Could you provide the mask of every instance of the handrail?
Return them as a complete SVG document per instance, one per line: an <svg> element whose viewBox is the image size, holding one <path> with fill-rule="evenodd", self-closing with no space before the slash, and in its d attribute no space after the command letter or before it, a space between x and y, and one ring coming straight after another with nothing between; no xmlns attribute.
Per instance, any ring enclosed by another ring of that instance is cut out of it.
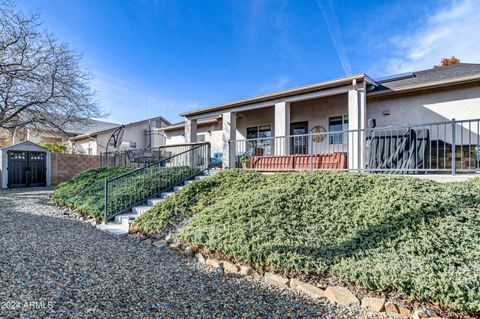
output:
<svg viewBox="0 0 480 319"><path fill-rule="evenodd" d="M106 222L114 216L127 210L149 199L182 183L186 180L208 169L210 157L210 143L204 141L204 143L192 146L192 148L164 159L159 160L144 167L109 178L105 178L104 193L104 222Z"/></svg>
<svg viewBox="0 0 480 319"><path fill-rule="evenodd" d="M365 132L372 132L388 130L395 130L412 128L427 127L435 126L440 125L448 125L455 124L459 125L462 123L469 123L480 122L480 119L471 119L459 120L451 119L453 120L435 122L423 123L411 124L393 125L377 127L373 128L353 129L334 131L316 132L312 132L304 134L287 135L277 136L263 137L244 139L233 139L229 140L230 143L239 142L262 141L278 139L287 138L295 138L310 137L310 135L317 136L339 135L343 134Z"/></svg>
<svg viewBox="0 0 480 319"><path fill-rule="evenodd" d="M423 173L432 172L445 173L449 172L454 176L457 172L468 173L480 173L480 119L469 119L459 120L453 120L424 123L333 131L294 135L263 137L248 139L229 140L230 153L234 155L231 166L236 167L251 168L251 156L274 156L277 160L269 164L275 171L288 170L282 160L285 155L308 155L311 169L314 163L313 155L346 154L348 158L348 170L355 171L397 173ZM324 170L320 166L317 170Z"/></svg>
<svg viewBox="0 0 480 319"><path fill-rule="evenodd" d="M124 149L116 151L102 152L100 154L101 166L123 166L140 168L167 158L165 156L171 157L184 151L189 150L193 147L204 144L206 142L194 142L192 143L186 143L167 145L160 146L141 149Z"/></svg>
<svg viewBox="0 0 480 319"><path fill-rule="evenodd" d="M119 175L108 178L107 177L108 182L121 178L125 176L133 174L136 172L144 170L149 168L150 167L155 166L163 162L165 162L173 158L199 148L205 144L208 144L206 143L203 144L191 149L171 156L167 158L162 159L149 164L149 165L139 168L135 169L134 171L123 173Z"/></svg>

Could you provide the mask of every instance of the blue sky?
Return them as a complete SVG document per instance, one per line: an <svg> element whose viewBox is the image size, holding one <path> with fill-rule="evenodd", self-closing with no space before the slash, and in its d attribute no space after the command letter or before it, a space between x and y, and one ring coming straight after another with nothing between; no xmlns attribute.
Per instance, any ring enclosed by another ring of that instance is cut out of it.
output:
<svg viewBox="0 0 480 319"><path fill-rule="evenodd" d="M101 105L110 114L108 120L125 123L149 117L149 108L152 116L161 115L174 122L181 120L178 114L184 111L357 73L366 73L373 77L427 68L438 63L441 57L455 55L465 62L480 63L480 29L476 12L480 12L480 1L472 0L448 1L444 0L361 1L305 0L299 1L263 0L214 1L148 0L17 0L17 6L23 11L40 13L44 28L83 54L83 65L91 71L94 77L92 85L98 92Z"/></svg>

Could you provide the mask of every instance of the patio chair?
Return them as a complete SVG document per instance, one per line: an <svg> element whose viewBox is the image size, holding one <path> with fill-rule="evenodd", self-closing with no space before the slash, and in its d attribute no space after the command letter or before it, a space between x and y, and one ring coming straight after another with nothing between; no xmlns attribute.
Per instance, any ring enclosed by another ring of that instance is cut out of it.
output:
<svg viewBox="0 0 480 319"><path fill-rule="evenodd" d="M220 166L221 168L222 163L222 159L223 153L219 152L215 152L213 155L215 156L210 160L210 165L214 167L216 166L216 167Z"/></svg>

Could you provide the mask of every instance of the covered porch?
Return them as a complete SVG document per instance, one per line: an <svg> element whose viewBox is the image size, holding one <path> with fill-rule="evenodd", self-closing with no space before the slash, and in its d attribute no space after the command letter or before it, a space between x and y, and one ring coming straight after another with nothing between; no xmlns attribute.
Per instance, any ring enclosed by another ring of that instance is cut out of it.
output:
<svg viewBox="0 0 480 319"><path fill-rule="evenodd" d="M209 116L222 115L222 139L221 143L222 163L224 168L247 168L266 171L271 170L328 169L361 169L365 163L361 156L364 145L361 131L353 136L345 135L345 130L361 130L366 128L366 91L369 80L362 75L336 80L334 84L326 82L320 87L305 87L233 103L229 105L206 109L203 114L192 114L186 116L185 135L186 142L197 142L197 121Z"/></svg>

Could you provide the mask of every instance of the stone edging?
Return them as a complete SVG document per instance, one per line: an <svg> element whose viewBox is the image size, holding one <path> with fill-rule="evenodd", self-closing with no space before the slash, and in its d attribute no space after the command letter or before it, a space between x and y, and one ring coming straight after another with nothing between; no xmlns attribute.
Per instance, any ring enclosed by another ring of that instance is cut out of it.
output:
<svg viewBox="0 0 480 319"><path fill-rule="evenodd" d="M191 247L182 248L181 242L172 242L168 244L171 249L181 252L185 256L196 259L198 263L203 264L213 269L217 272L247 276L257 280L261 280L268 284L276 287L280 289L291 289L315 299L323 298L327 298L331 303L343 306L360 306L371 312L377 312L400 318L423 319L423 318L438 319L442 319L432 310L427 308L417 309L413 312L408 308L382 298L365 297L360 301L348 288L337 286L330 286L325 289L320 288L312 284L293 278L288 278L271 272L267 272L262 276L250 266L246 265L238 265L231 262L206 257L200 252L195 254ZM167 241L162 240L148 243L158 247L162 247L167 245Z"/></svg>

